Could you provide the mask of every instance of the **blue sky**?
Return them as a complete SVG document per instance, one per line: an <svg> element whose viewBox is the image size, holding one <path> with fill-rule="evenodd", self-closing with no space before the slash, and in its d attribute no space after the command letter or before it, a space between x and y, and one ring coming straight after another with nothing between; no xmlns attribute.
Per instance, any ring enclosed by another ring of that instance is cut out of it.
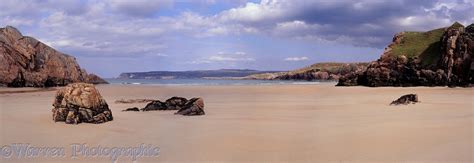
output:
<svg viewBox="0 0 474 163"><path fill-rule="evenodd" d="M194 70L232 68L267 70L288 70L302 67L316 62L348 62L369 61L377 59L394 34L401 31L422 31L447 26L457 21L466 25L474 22L474 0L446 0L441 1L429 0L412 1L408 0L368 0L356 1L334 0L265 0L259 1L233 0L180 0L176 1L126 0L0 0L0 26L12 25L18 28L25 35L32 36L49 45L63 52L76 57L81 66L88 71L104 77L116 77L122 72L164 70Z"/></svg>

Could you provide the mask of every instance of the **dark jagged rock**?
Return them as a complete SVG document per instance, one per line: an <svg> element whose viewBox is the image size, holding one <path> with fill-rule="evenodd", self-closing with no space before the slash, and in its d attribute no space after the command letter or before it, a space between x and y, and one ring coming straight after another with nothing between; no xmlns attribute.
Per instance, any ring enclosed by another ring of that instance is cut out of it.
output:
<svg viewBox="0 0 474 163"><path fill-rule="evenodd" d="M474 61L472 58L474 51L474 23L465 28L461 24L455 25L445 29L439 42L433 43L418 56L407 57L404 55L393 55L393 48L398 47L400 52L404 49L399 44L404 42L404 37L405 33L400 33L394 36L393 41L386 49L380 59L370 63L366 70L350 73L340 78L337 86L352 86L359 85L375 87L382 86L468 86L474 83L473 79ZM428 35L429 32L420 35Z"/></svg>
<svg viewBox="0 0 474 163"><path fill-rule="evenodd" d="M360 85L358 84L362 82L357 81L360 79L362 80L362 78L364 71L355 71L357 72L350 73L340 77L336 86L355 86ZM358 77L361 76L361 78Z"/></svg>
<svg viewBox="0 0 474 163"><path fill-rule="evenodd" d="M188 102L184 107L175 113L176 114L178 114L188 116L200 115L204 115L205 113L203 109L204 109L204 102L202 98L193 98L188 101Z"/></svg>
<svg viewBox="0 0 474 163"><path fill-rule="evenodd" d="M174 114L187 115L185 116L199 115L203 115L205 114L204 109L204 102L202 98L193 98L189 100L185 98L181 97L173 97L163 102L162 102L158 100L153 101L149 103L143 108L140 110L145 111L166 110L179 110ZM135 111L134 107L132 111ZM133 108L128 108L131 109Z"/></svg>
<svg viewBox="0 0 474 163"><path fill-rule="evenodd" d="M416 94L407 94L402 96L396 100L391 102L390 105L401 105L401 104L405 105L410 104L414 104L418 102L419 102L418 97Z"/></svg>
<svg viewBox="0 0 474 163"><path fill-rule="evenodd" d="M128 108L124 110L121 111L138 111L136 112L140 111L139 108L135 107L131 107L133 108Z"/></svg>
<svg viewBox="0 0 474 163"><path fill-rule="evenodd" d="M443 70L439 69L435 71L427 69L422 69L417 59L409 59L406 61L403 59L396 59L393 57L387 57L371 63L365 71L361 71L350 74L340 78L339 81L338 86L350 86L361 85L373 87L386 86L431 86L448 85L446 73Z"/></svg>
<svg viewBox="0 0 474 163"><path fill-rule="evenodd" d="M74 57L59 52L34 38L22 35L16 28L9 26L0 29L0 86L17 87L39 87L62 86L76 82L99 83L107 83L106 81L97 76L92 74L90 75L78 65Z"/></svg>
<svg viewBox="0 0 474 163"><path fill-rule="evenodd" d="M63 121L68 124L76 124L84 122L87 123L102 123L113 120L112 113L108 106L106 102L99 93L97 89L92 84L80 83L74 83L68 85L62 89L58 90L54 101L52 110L53 114L53 118L54 122Z"/></svg>
<svg viewBox="0 0 474 163"><path fill-rule="evenodd" d="M189 101L185 98L181 97L173 97L165 101L165 105L166 103L167 110L179 110L183 108L186 104Z"/></svg>
<svg viewBox="0 0 474 163"><path fill-rule="evenodd" d="M160 110L178 110L185 106L188 100L186 98L178 97L172 97L164 102L158 101L160 100L153 101L149 103L142 109L143 111Z"/></svg>
<svg viewBox="0 0 474 163"><path fill-rule="evenodd" d="M153 101L149 103L143 108L140 110L145 111L161 110L167 110L166 103L159 101L161 100L156 100L154 101Z"/></svg>

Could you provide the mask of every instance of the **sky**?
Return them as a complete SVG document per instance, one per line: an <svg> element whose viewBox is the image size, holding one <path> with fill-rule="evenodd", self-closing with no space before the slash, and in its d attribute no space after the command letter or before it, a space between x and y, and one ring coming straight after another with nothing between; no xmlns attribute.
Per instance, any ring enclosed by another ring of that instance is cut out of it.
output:
<svg viewBox="0 0 474 163"><path fill-rule="evenodd" d="M31 36L64 53L74 56L82 67L90 73L94 73L104 77L117 77L121 72L202 70L230 68L265 70L289 70L303 67L317 62L358 62L375 60L380 56L384 49L391 41L394 34L403 31L423 31L448 26L456 21L468 25L474 22L474 0L385 0L362 0L358 1L334 0L266 0L258 1L236 0L160 0L4 0L0 0L0 26L10 25L20 30L24 35Z"/></svg>

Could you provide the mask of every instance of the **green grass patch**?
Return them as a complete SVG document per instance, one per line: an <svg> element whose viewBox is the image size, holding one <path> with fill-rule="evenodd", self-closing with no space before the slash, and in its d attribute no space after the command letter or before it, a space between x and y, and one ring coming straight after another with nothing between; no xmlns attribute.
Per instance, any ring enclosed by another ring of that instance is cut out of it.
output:
<svg viewBox="0 0 474 163"><path fill-rule="evenodd" d="M404 36L399 44L393 47L391 55L396 56L404 55L410 58L417 57L421 59L423 65L428 65L435 64L441 55L441 38L444 32L444 28L437 29L425 32L405 32Z"/></svg>
<svg viewBox="0 0 474 163"><path fill-rule="evenodd" d="M317 63L303 68L292 71L289 72L292 74L302 73L313 70L318 71L326 71L332 73L341 73L347 71L354 71L356 70L358 66L366 66L369 64L367 63L347 63L329 62L320 62L322 63Z"/></svg>

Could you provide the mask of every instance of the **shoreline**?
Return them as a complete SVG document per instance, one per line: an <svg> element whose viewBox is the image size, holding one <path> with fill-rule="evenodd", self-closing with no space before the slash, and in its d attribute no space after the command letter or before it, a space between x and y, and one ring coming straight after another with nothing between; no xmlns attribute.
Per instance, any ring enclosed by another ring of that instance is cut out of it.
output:
<svg viewBox="0 0 474 163"><path fill-rule="evenodd" d="M285 82L279 83L261 83L239 84L240 83L234 84L174 84L151 84L147 83L135 84L109 83L111 84L95 84L95 86L104 87L226 87L243 86L254 87L283 86L281 87L288 86L312 86L319 85L328 86L332 86L336 88L368 88L372 89L383 88L438 88L461 89L470 89L474 88L474 85L467 87L462 87L456 86L458 87L440 86L381 86L375 87L358 85L356 86L337 86L337 81L303 81L299 82L297 79L294 83ZM38 92L42 92L55 91L64 86L58 86L56 87L0 87L0 94L28 93Z"/></svg>
<svg viewBox="0 0 474 163"><path fill-rule="evenodd" d="M7 94L24 93L42 92L55 91L57 90L62 87L50 87L44 88L26 87L17 88L9 87L0 87L0 94Z"/></svg>

